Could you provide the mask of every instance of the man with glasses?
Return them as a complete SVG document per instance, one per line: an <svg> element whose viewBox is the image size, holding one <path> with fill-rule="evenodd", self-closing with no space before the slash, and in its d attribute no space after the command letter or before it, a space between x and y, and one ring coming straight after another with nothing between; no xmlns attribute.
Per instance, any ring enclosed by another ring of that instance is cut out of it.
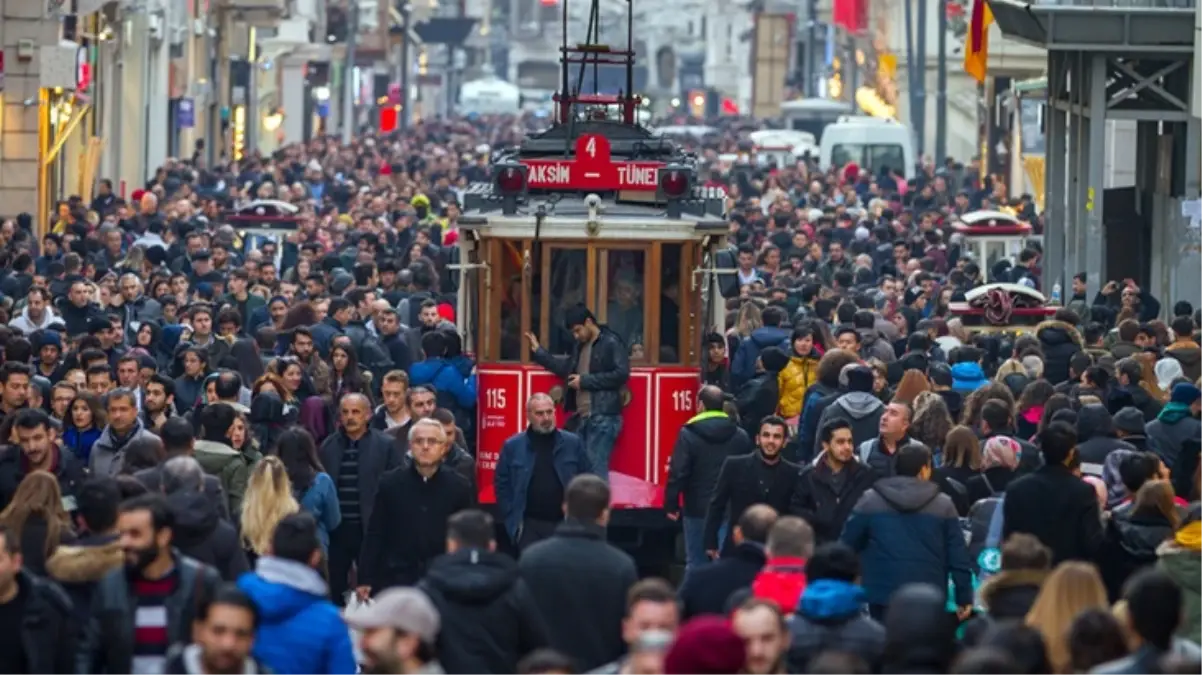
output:
<svg viewBox="0 0 1202 675"><path fill-rule="evenodd" d="M400 468L389 472L380 479L364 538L360 562L358 595L364 600L373 589L377 592L389 587L414 585L424 577L431 561L446 551L448 518L458 512L472 507L475 501L472 488L465 478L442 464L450 444L442 425L434 419L419 419L411 428L408 435L410 461ZM397 528L398 523L407 523L407 527Z"/></svg>

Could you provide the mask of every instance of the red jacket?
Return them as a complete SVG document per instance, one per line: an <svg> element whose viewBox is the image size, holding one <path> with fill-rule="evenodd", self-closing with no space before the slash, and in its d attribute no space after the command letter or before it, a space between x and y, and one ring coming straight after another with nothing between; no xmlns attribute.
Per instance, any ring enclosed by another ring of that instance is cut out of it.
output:
<svg viewBox="0 0 1202 675"><path fill-rule="evenodd" d="M801 558L787 557L773 557L768 560L753 582L751 587L754 597L776 602L784 614L794 613L806 584L805 568L806 560Z"/></svg>

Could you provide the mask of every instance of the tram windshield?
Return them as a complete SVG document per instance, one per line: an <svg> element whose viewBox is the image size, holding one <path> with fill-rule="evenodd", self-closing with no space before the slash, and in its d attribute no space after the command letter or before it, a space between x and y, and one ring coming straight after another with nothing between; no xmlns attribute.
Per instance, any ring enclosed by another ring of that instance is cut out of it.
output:
<svg viewBox="0 0 1202 675"><path fill-rule="evenodd" d="M540 242L538 256L534 256L532 240L486 240L479 249L493 259L490 266L491 289L482 291L478 325L481 343L478 351L483 361L525 362L530 360L528 345L522 336L528 331L536 335L540 345L554 355L570 355L577 346L563 319L567 309L581 302L590 308L599 322L618 334L627 346L633 365L675 364L692 365L698 349L691 344L701 336L685 317L698 315L700 298L690 300L688 278L697 263L694 243L655 243L649 244Z"/></svg>

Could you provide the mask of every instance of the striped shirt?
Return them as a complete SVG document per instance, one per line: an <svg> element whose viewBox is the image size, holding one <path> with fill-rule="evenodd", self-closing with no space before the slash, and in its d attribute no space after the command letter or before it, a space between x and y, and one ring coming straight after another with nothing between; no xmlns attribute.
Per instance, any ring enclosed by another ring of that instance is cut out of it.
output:
<svg viewBox="0 0 1202 675"><path fill-rule="evenodd" d="M136 605L134 629L134 653L132 663L132 673L137 674L162 673L170 643L166 601L177 589L179 582L178 573L174 570L160 580L135 579L131 585Z"/></svg>
<svg viewBox="0 0 1202 675"><path fill-rule="evenodd" d="M337 484L337 495L342 516L342 523L362 523L360 500L359 481L359 454L358 441L348 439L348 443L340 458L339 476Z"/></svg>

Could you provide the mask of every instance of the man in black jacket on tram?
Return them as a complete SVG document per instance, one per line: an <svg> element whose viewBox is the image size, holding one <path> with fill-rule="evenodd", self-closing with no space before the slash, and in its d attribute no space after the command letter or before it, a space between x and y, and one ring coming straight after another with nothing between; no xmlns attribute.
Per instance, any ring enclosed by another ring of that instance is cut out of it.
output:
<svg viewBox="0 0 1202 675"><path fill-rule="evenodd" d="M630 373L628 347L619 335L605 326L598 325L592 312L581 303L564 311L565 324L576 340L572 353L564 356L554 356L540 346L538 339L533 333L526 333L534 361L564 381L566 388L564 409L574 414L569 426L582 438L594 472L607 481L610 456L622 424L623 390Z"/></svg>

